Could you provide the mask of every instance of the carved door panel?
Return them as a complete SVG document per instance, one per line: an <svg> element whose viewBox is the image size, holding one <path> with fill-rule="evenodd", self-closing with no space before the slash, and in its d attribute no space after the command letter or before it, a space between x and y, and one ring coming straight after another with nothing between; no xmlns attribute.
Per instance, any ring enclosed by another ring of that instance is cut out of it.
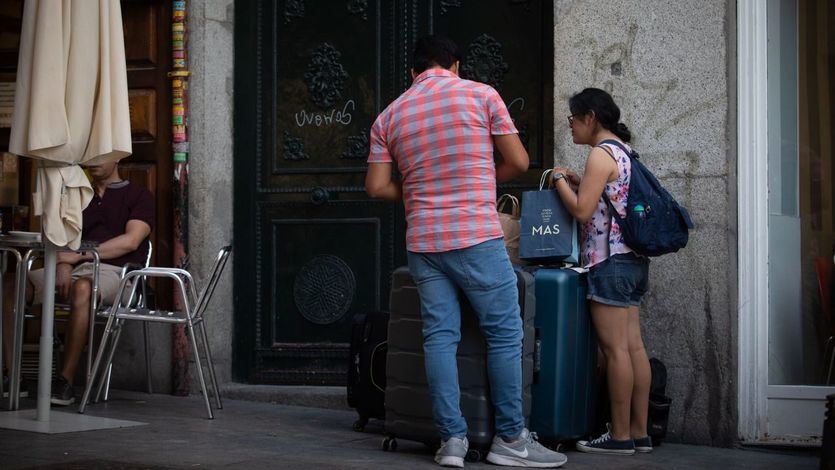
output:
<svg viewBox="0 0 835 470"><path fill-rule="evenodd" d="M244 378L259 383L308 384L344 384L347 361L347 346L353 314L387 307L388 274L402 259L396 260L397 227L403 223L395 205L366 199L364 188L369 129L380 109L399 91L394 60L394 4L388 1L348 0L314 1L257 2L250 14L259 50L254 68L258 78L255 101L256 150L246 169L237 164L235 172L248 171L245 184L252 189L252 207L236 210L236 228L240 228L240 210L252 211L246 223L244 254L251 245L244 276L236 275L236 294L245 275L252 287L254 325Z"/></svg>
<svg viewBox="0 0 835 470"><path fill-rule="evenodd" d="M518 186L521 181L527 186L537 183L544 163L551 164L553 143L553 2L532 0L478 1L443 0L431 3L430 29L445 34L457 43L463 55L460 72L461 77L491 85L500 93L519 131L520 138L528 151L531 162L530 171L514 185L507 185L507 189Z"/></svg>
<svg viewBox="0 0 835 470"><path fill-rule="evenodd" d="M515 100L511 114L526 131L526 143L541 163L551 116L543 117L541 99L552 87L537 78L552 62L541 63L544 46L541 17L542 2L495 1L505 14L519 14L519 19L508 23L491 17L488 10L459 2L364 0L283 0L275 2L239 2L236 6L236 80L235 221L236 373L239 379L260 383L303 384L345 384L351 321L354 314L387 308L390 271L405 263L405 224L401 205L367 199L364 190L369 129L378 113L410 84L411 48L417 36L440 28L472 50L473 68L467 70L475 79L486 73L495 79L504 99ZM514 45L514 34L522 34L527 46ZM455 24L470 15L464 25Z"/></svg>

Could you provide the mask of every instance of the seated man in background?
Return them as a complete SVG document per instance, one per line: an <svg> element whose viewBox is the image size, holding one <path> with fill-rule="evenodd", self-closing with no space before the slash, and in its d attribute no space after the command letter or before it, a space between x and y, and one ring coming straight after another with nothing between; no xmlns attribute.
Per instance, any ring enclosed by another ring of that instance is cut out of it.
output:
<svg viewBox="0 0 835 470"><path fill-rule="evenodd" d="M120 178L116 162L87 167L94 191L93 199L83 212L82 223L82 241L98 242L98 250L101 260L98 283L100 304L110 305L115 301L123 265L128 263L145 264L149 248L149 236L154 225L155 217L153 197L149 191ZM94 268L92 255L72 252L58 252L56 273L56 299L70 304L70 313L65 335L63 362L59 373L52 383L52 404L69 405L75 401L74 392L72 386L81 354L87 341L92 290L92 280ZM11 370L11 333L13 321L13 282L6 284L4 299L4 356L7 370ZM29 272L26 294L27 303L39 304L42 300L44 269Z"/></svg>

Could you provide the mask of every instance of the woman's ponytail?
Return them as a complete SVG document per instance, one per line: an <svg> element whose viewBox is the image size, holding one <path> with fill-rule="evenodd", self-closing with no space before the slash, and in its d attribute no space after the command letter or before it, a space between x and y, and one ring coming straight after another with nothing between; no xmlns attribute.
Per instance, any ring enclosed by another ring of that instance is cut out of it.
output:
<svg viewBox="0 0 835 470"><path fill-rule="evenodd" d="M618 138L624 142L630 142L632 136L631 132L627 126L623 122L619 122L615 127L616 128L611 130Z"/></svg>

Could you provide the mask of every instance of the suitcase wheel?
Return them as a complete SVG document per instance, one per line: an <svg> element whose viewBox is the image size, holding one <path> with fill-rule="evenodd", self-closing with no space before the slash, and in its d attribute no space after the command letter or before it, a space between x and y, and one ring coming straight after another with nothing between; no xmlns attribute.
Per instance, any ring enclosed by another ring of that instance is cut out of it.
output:
<svg viewBox="0 0 835 470"><path fill-rule="evenodd" d="M395 452L397 449L397 442L395 438L391 437L387 437L383 439L382 446L383 451L388 451Z"/></svg>
<svg viewBox="0 0 835 470"><path fill-rule="evenodd" d="M465 458L466 461L471 462L477 462L481 461L483 456L481 452L479 450L475 449L469 449Z"/></svg>
<svg viewBox="0 0 835 470"><path fill-rule="evenodd" d="M364 430L365 426L368 422L368 418L363 418L361 417L354 422L352 427L354 431L361 432Z"/></svg>

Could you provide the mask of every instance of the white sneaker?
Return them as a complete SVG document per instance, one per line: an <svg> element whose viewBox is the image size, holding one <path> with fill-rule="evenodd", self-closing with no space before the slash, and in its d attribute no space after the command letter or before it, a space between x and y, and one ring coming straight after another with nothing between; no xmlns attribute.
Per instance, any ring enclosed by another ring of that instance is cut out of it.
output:
<svg viewBox="0 0 835 470"><path fill-rule="evenodd" d="M513 442L505 442L500 436L495 436L486 461L497 465L536 468L557 468L567 463L567 457L563 454L546 448L538 442L536 434L524 429L521 435Z"/></svg>
<svg viewBox="0 0 835 470"><path fill-rule="evenodd" d="M441 446L435 454L435 462L442 466L447 467L464 468L464 461L468 451L468 439L464 438L451 437L446 440L441 442Z"/></svg>

